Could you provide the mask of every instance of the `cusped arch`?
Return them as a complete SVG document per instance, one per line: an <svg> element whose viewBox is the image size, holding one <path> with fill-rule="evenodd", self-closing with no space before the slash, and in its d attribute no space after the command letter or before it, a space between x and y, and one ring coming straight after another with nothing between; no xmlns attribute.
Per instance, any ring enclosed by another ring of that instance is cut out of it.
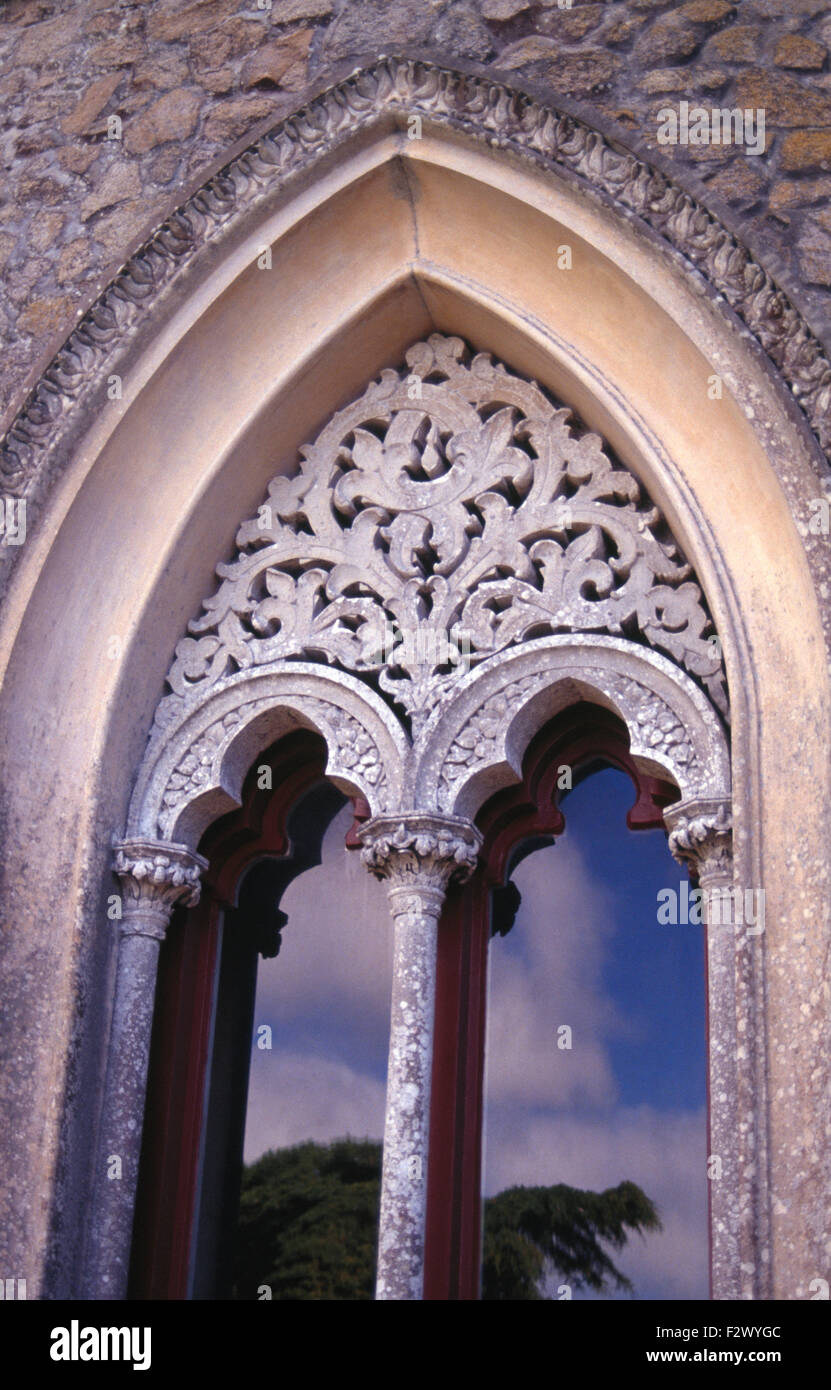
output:
<svg viewBox="0 0 831 1390"><path fill-rule="evenodd" d="M443 813L474 818L483 802L495 791L521 777L523 755L534 737L550 719L580 700L598 704L619 715L629 732L631 756L645 773L672 781L680 791L681 805L714 799L729 805L731 790L729 744L724 726L709 699L678 666L650 648L609 636L581 633L537 639L485 663L461 682L452 705L434 717L420 741L413 796L416 803L429 803Z"/></svg>
<svg viewBox="0 0 831 1390"><path fill-rule="evenodd" d="M362 796L375 816L396 809L408 751L403 731L389 709L374 692L344 672L332 673L324 666L295 663L279 668L260 667L241 672L212 688L206 697L191 699L166 723L159 723L152 733L132 799L127 828L128 838L157 838L195 850L205 829L219 816L241 804L242 782L258 754L279 738L301 726L322 734L328 752L326 775L347 794Z"/></svg>

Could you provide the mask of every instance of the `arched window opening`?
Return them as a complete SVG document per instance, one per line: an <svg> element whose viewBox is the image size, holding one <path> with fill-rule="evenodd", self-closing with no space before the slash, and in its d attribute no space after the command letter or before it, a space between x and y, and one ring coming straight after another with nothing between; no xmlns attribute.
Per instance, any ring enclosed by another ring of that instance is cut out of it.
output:
<svg viewBox="0 0 831 1390"><path fill-rule="evenodd" d="M389 1039L392 948L385 891L345 845L355 813L347 802L330 822L323 837L318 862L292 881L281 900L287 923L279 956L262 962L258 972L244 1154L246 1166L235 1253L234 1297L337 1301L373 1298L380 1194L380 1163Z"/></svg>
<svg viewBox="0 0 831 1390"><path fill-rule="evenodd" d="M572 1216L566 1193L557 1200L569 1213L556 1242L563 1264L542 1283L547 1299L624 1297L700 1299L708 1296L706 1129L705 983L703 927L659 829L643 830L634 840L624 824L632 789L620 771L594 763L562 791L566 822L555 844L542 848L527 841L514 851L508 882L516 887L516 920L504 937L494 936L490 952L483 1181L486 1206L483 1263L483 1296L495 1296L502 1223L512 1199L486 1200L513 1188L567 1187L600 1194L633 1182L658 1209L662 1231L627 1231L622 1251L601 1239L596 1243L615 1268L603 1267L592 1233L593 1215ZM529 1220L559 1209L531 1191L518 1204ZM658 908L669 888L681 908L674 923L663 920ZM616 1283L615 1270L631 1282L631 1290ZM632 1200L633 1221L641 1202ZM613 1211L611 1195L602 1209ZM593 1290L587 1279L603 1281Z"/></svg>
<svg viewBox="0 0 831 1390"><path fill-rule="evenodd" d="M324 835L346 855L344 837L355 846L354 824L367 813L360 804L353 804L325 778L326 747L318 736L302 731L284 738L255 761L244 784L241 809L221 818L206 833L199 847L212 864L199 905L189 911L176 911L160 959L131 1269L131 1294L140 1298L228 1298L233 1288L234 1252L252 1056L270 1055L256 1045L269 1036L257 1030L257 975L278 956L289 915L284 904L290 884L319 862ZM319 901L332 960L342 958L350 943L337 941L334 879L330 868L330 896ZM377 887L363 872L367 896ZM307 957L308 975L315 976L315 962Z"/></svg>
<svg viewBox="0 0 831 1390"><path fill-rule="evenodd" d="M488 943L491 937L509 935L521 899L511 875L531 852L553 842L566 829L560 799L600 767L611 767L627 774L637 794L627 802L626 821L629 829L661 830L661 854L669 871L669 860L664 849L663 809L678 800L677 788L644 772L630 754L626 726L607 709L581 701L547 724L531 743L524 758L522 783L491 797L476 819L483 838L479 867L468 886L449 893L439 935L436 1036L434 1053L425 1296L432 1299L477 1299L480 1294L483 1095L487 991Z"/></svg>

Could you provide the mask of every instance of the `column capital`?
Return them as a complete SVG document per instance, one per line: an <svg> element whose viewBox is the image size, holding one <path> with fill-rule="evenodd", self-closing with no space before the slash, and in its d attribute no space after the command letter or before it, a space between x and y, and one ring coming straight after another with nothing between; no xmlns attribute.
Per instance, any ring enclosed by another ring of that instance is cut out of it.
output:
<svg viewBox="0 0 831 1390"><path fill-rule="evenodd" d="M132 838L114 842L113 872L121 879L124 901L124 915L121 921L121 935L143 935L162 940L175 905L181 901L188 907L196 906L200 895L201 874L208 868L208 861L185 846L158 841Z"/></svg>
<svg viewBox="0 0 831 1390"><path fill-rule="evenodd" d="M709 798L675 804L664 811L664 820L669 832L669 848L676 861L690 870L700 882L730 878L732 871L732 835L733 827L731 801L723 798Z"/></svg>
<svg viewBox="0 0 831 1390"><path fill-rule="evenodd" d="M364 864L378 879L387 879L389 887L437 893L439 905L450 882L465 882L475 870L483 837L473 824L465 819L428 813L401 814L375 817L360 828L358 837L362 844L361 857Z"/></svg>

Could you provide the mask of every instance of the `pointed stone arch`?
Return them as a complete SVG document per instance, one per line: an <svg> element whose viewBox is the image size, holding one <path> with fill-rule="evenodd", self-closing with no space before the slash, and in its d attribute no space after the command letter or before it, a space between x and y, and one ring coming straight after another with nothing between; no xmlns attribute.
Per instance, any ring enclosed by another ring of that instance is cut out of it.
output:
<svg viewBox="0 0 831 1390"><path fill-rule="evenodd" d="M498 83L391 59L345 80L218 175L123 269L50 368L5 444L4 482L30 502L31 538L3 556L14 561L1 630L5 907L13 925L5 985L36 1045L11 1061L19 1102L11 1124L25 1138L9 1161L9 1268L38 1251L30 1287L61 1298L83 1285L84 1237L102 1185L88 1135L100 1125L100 1076L113 1015L110 835L127 827L133 785L172 651L208 586L217 556L231 554L239 516L253 513L270 478L293 467L298 447L410 344L434 331L465 337L573 407L640 482L679 538L707 596L722 645L730 694L735 870L742 882L767 888L768 932L723 964L723 1011L746 1032L730 1091L737 1121L729 1254L716 1286L742 1297L806 1297L811 1278L825 1276L820 1216L827 1206L827 1176L820 1151L793 1138L822 1132L827 1103L825 977L828 941L827 848L815 835L830 813L828 656L827 543L810 531L811 503L827 485L828 364L816 341L761 267L682 190L588 128ZM149 880L186 892L188 867L171 847L135 856L137 898ZM723 842L725 821L711 805L679 827L678 852ZM567 237L575 252L569 277L555 275L556 249ZM407 112L424 113L424 140L407 140ZM274 280L263 280L256 263L262 246L273 249ZM30 774L33 729L49 793ZM50 959L48 979L31 978L32 951ZM109 372L123 376L122 400L105 399ZM713 373L724 383L723 399L703 406ZM46 1193L29 1200L33 1172ZM803 912L819 925L806 934Z"/></svg>
<svg viewBox="0 0 831 1390"><path fill-rule="evenodd" d="M126 837L117 847L114 868L131 889L118 963L117 1001L152 996L159 922L204 866L196 846L210 822L240 799L241 785L258 752L300 723L324 735L330 778L368 803L371 817L359 832L368 869L388 882L395 929L395 957L379 1243L378 1298L419 1299L423 1292L437 930L446 886L474 870L481 838L473 819L488 794L521 777L524 750L550 717L587 697L623 717L636 766L676 784L682 799L667 815L675 837L691 816L718 829L729 850L719 862L718 883L731 883L728 704L721 650L703 594L667 525L633 476L538 387L482 354L471 358L462 340L435 335L409 349L403 371L390 370L325 426L294 475L274 477L256 517L239 526L235 559L218 567L219 584L178 644L133 796ZM149 1048L127 1004L117 1010L104 1119L108 1147L128 1148L123 1097L139 1093ZM99 1209L100 1286L126 1268L125 1203L122 1191ZM726 1053L736 1043L717 1014L713 1032ZM717 1268L730 1261L727 1236L714 1242ZM724 1122L715 1132L721 1148L730 1141Z"/></svg>

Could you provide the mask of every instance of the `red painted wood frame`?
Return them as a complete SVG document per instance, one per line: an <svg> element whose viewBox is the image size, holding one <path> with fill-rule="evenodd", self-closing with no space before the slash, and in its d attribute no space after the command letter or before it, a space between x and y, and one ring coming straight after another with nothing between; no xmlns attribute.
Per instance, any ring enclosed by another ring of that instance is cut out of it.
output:
<svg viewBox="0 0 831 1390"><path fill-rule="evenodd" d="M601 707L582 703L568 709L545 727L526 751L521 784L498 793L486 803L476 820L484 839L479 869L465 888L449 894L439 931L436 1008L430 1130L424 1299L430 1300L479 1300L480 1285L482 1199L481 1174L488 943L494 926L494 891L504 886L520 846L536 841L549 841L566 827L559 805L558 770L569 766L575 785L593 764L611 765L629 774L638 795L626 819L631 830L663 827L662 809L679 798L676 787L641 773L628 752L628 733L620 720Z"/></svg>
<svg viewBox="0 0 831 1390"><path fill-rule="evenodd" d="M493 796L476 819L484 837L481 865L470 884L449 894L439 931L426 1242L425 1300L475 1300L479 1298L481 1227L481 1154L487 963L494 891L503 886L520 845L536 840L550 840L564 829L557 785L558 769L570 766L575 782L590 764L605 763L629 773L638 794L626 820L631 829L662 826L662 808L677 798L676 788L640 773L629 755L626 728L609 711L582 703L564 712L534 739L525 757L522 783ZM187 1299L197 1205L201 1135L205 1121L221 912L233 906L243 873L259 858L288 853L287 819L299 799L324 777L325 747L317 736L298 731L261 756L245 781L241 808L210 826L199 847L210 863L199 907L175 915L161 952L134 1231L130 1297L174 1300ZM258 770L269 765L273 790L259 790ZM367 818L368 807L355 801L356 822ZM353 826L346 844L357 847Z"/></svg>

